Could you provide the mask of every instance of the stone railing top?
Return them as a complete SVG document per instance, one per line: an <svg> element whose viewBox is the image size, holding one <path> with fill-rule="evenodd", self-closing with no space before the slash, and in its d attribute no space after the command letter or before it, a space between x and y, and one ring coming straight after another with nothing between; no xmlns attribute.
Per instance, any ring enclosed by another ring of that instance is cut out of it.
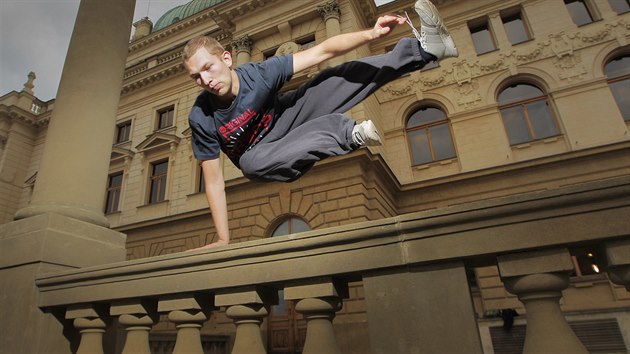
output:
<svg viewBox="0 0 630 354"><path fill-rule="evenodd" d="M209 251L185 252L85 268L58 274L43 275L35 281L40 290L40 306L44 307L132 298L155 297L167 294L191 292L213 292L223 289L247 287L258 284L280 286L311 278L332 276L354 281L370 271L419 264L445 262L457 260L472 261L476 266L494 264L497 255L520 252L527 250L600 242L630 235L630 175L618 178L472 203L373 221L230 245Z"/></svg>

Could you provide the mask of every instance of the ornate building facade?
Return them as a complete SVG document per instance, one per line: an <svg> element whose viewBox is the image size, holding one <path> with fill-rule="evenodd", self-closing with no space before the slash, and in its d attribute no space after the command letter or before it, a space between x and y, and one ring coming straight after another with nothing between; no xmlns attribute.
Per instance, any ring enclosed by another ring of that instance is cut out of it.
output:
<svg viewBox="0 0 630 354"><path fill-rule="evenodd" d="M249 181L223 156L232 243L253 247L266 244L267 239L290 240L297 234L350 229L382 220L454 208L470 208L525 195L627 179L630 174L630 6L627 0L514 0L436 1L461 54L393 81L347 113L356 120L372 119L384 134L384 145L325 160L297 182L263 184ZM213 242L214 230L204 194L199 163L193 158L187 116L199 91L182 67L181 50L190 37L212 35L231 51L237 65L302 50L336 34L370 27L381 13L409 14L417 25L413 1L397 0L378 7L371 1L194 0L165 13L154 25L148 18L137 22L128 49L108 172L103 209L110 228L126 235L127 260L135 262L181 252ZM627 353L630 349L630 293L607 277L605 252L598 243L575 241L567 247L570 263L568 283L562 292L561 308L571 328L591 353ZM54 102L41 102L32 94L33 74L20 92L11 92L0 98L0 222L10 223L18 211L28 207L37 176ZM506 284L500 263L485 261L485 253L462 252L480 340L484 353L508 353L522 349L528 313L513 286ZM306 337L306 321L288 289L277 288L280 301L271 308L260 329L268 353L301 353ZM334 323L338 344L343 353L366 353L376 349L364 340L372 321L362 279L349 275L342 308L337 311ZM234 344L234 318L220 310L200 329L205 352L227 352ZM391 35L296 76L284 87L291 90L325 67L364 56L382 54L411 31L400 25ZM163 318L152 330L153 351L171 350L177 326ZM542 250L559 231L555 229L544 235L531 235L532 247ZM442 245L452 251L459 247L456 242ZM579 209L580 202L568 200L569 205ZM439 255L442 249L428 250ZM421 288L415 296L424 297Z"/></svg>

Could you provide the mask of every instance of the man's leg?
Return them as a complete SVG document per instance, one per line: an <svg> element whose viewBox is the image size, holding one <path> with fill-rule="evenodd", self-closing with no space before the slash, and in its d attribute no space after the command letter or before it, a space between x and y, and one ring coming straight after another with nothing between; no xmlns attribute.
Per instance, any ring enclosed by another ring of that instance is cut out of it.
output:
<svg viewBox="0 0 630 354"><path fill-rule="evenodd" d="M362 101L383 85L409 72L420 69L431 61L457 56L458 54L452 38L434 5L428 0L418 0L415 4L415 9L420 19L420 32L418 32L408 20L416 39L407 38L400 40L392 51L386 54L354 60L323 71L298 89L287 93L281 97L277 113L282 119L278 121L278 134L281 135L308 120L330 113L343 113Z"/></svg>
<svg viewBox="0 0 630 354"><path fill-rule="evenodd" d="M279 135L283 135L287 132L309 120L331 113L342 113L349 110L385 84L409 72L422 68L429 61L423 59L419 42L412 38L406 38L401 40L391 52L384 54L350 61L332 68L325 69L309 81L297 89L286 93L280 97L276 113L280 117L272 131Z"/></svg>
<svg viewBox="0 0 630 354"><path fill-rule="evenodd" d="M274 140L265 139L250 150L243 154L239 162L241 169L247 178L259 180L290 182L296 180L309 170L316 162L328 157L346 154L358 148L358 144L353 143L351 137L354 121L339 113L317 117L307 122L289 132L280 139Z"/></svg>
<svg viewBox="0 0 630 354"><path fill-rule="evenodd" d="M416 9L421 18L422 32L417 39L406 38L399 41L393 50L386 54L351 61L323 71L298 89L287 93L280 97L276 110L277 119L271 132L257 145L242 156L240 164L246 176L251 178L286 181L291 181L297 179L312 167L315 162L330 156L345 154L359 147L362 139L352 140L354 121L340 114L347 111L362 101L383 85L407 73L420 69L430 61L457 55L453 42L435 8L428 0L417 0ZM369 137L369 133L359 138Z"/></svg>

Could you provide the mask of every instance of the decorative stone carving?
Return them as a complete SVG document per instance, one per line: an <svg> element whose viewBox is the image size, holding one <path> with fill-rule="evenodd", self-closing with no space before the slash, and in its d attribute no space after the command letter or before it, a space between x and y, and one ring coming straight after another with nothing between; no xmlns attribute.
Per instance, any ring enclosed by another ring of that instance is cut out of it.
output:
<svg viewBox="0 0 630 354"><path fill-rule="evenodd" d="M341 15L339 6L336 1L332 1L318 7L317 10L323 17L325 22L326 21L331 18L335 19L340 20L340 15Z"/></svg>
<svg viewBox="0 0 630 354"><path fill-rule="evenodd" d="M582 64L581 54L576 52L571 55L566 55L558 58L554 58L553 62L558 69L558 75L560 79L569 81L578 80L588 73L586 69Z"/></svg>
<svg viewBox="0 0 630 354"><path fill-rule="evenodd" d="M241 52L247 52L245 53L251 54L251 47L253 43L249 36L245 36L238 38L234 39L231 43L231 47L232 47L234 53L237 54Z"/></svg>
<svg viewBox="0 0 630 354"><path fill-rule="evenodd" d="M563 31L558 34L553 34L549 35L550 41L550 46L554 54L559 58L560 58L566 55L572 55L574 50L572 42L568 35L567 36Z"/></svg>
<svg viewBox="0 0 630 354"><path fill-rule="evenodd" d="M283 55L296 53L300 50L300 46L297 43L293 42L286 42L279 46L277 50L276 51L275 56L279 56Z"/></svg>

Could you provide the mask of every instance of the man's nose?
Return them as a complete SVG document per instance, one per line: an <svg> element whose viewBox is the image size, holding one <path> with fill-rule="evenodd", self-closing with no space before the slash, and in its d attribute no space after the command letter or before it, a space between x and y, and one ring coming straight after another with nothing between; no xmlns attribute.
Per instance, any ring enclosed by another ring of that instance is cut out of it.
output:
<svg viewBox="0 0 630 354"><path fill-rule="evenodd" d="M204 85L208 85L210 83L211 79L208 73L202 72L200 75L202 81Z"/></svg>

